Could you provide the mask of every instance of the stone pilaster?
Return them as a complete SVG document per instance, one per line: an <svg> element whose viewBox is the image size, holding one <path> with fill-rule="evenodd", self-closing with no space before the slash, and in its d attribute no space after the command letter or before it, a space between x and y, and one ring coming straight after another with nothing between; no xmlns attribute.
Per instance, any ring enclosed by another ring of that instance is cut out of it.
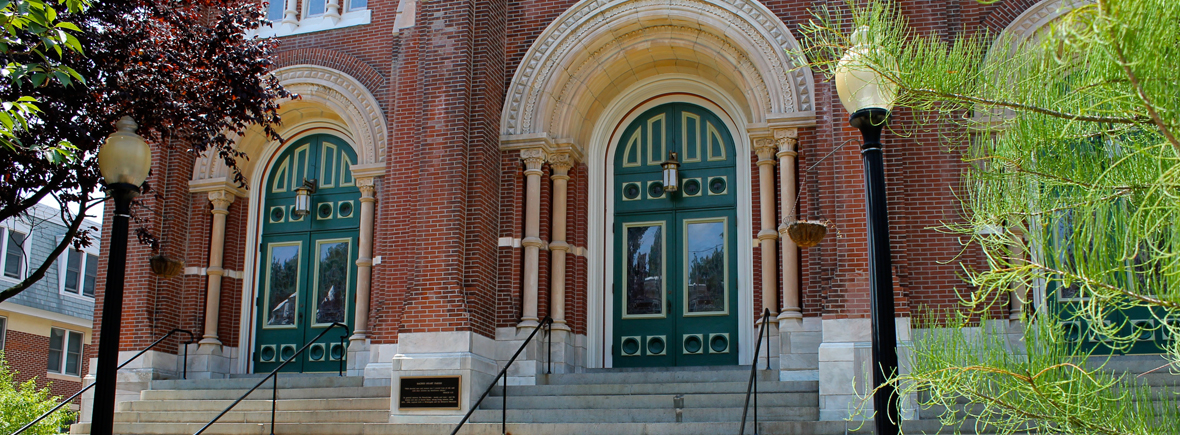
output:
<svg viewBox="0 0 1180 435"><path fill-rule="evenodd" d="M236 197L232 192L225 190L217 190L208 192L208 198L213 206L211 211L213 218L210 244L209 261L207 269L207 288L204 331L199 344L202 349L211 351L215 348L219 349L222 345L217 334L219 319L221 288L224 271L223 266L226 219L229 213L228 209Z"/></svg>
<svg viewBox="0 0 1180 435"><path fill-rule="evenodd" d="M799 284L799 248L786 234L786 224L791 220L798 219L795 210L797 194L796 179L797 129L774 130L775 145L779 148L776 155L779 160L781 201L781 215L785 222L779 226L782 241L783 295L783 310L779 317L780 323L788 320L797 324L792 326L800 326L803 318L801 311L801 300Z"/></svg>
<svg viewBox="0 0 1180 435"><path fill-rule="evenodd" d="M565 318L565 299L566 257L570 247L566 242L567 223L568 183L570 178L568 174L573 165L573 161L568 153L559 153L549 156L549 161L552 172L551 178L553 185L552 239L549 245L551 253L551 281L550 314L554 322L553 329L568 330Z"/></svg>
<svg viewBox="0 0 1180 435"><path fill-rule="evenodd" d="M542 167L546 160L546 154L544 150L538 148L521 150L520 155L525 164L526 189L525 222L524 237L521 244L524 248L524 284L522 318L518 326L522 328L533 328L538 325L539 251L544 242L539 238L541 189Z"/></svg>

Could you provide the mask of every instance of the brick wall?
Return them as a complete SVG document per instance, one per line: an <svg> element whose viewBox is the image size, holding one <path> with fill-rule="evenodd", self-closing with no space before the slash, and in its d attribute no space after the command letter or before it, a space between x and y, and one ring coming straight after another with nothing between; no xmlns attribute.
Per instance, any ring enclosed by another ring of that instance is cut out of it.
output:
<svg viewBox="0 0 1180 435"><path fill-rule="evenodd" d="M4 355L10 369L16 372L13 379L19 384L36 377L36 384L38 388L44 388L50 386L51 395L65 398L77 392L81 387L80 380L75 382L59 379L51 379L47 376L49 341L49 337L9 330L5 338ZM83 358L81 374L89 373L89 362L88 358ZM87 354L92 346L83 344L83 355ZM73 403L79 403L77 399Z"/></svg>
<svg viewBox="0 0 1180 435"><path fill-rule="evenodd" d="M575 1L571 0L454 0L418 3L416 26L391 34L397 1L371 1L372 24L281 38L278 66L313 64L337 69L359 80L378 100L389 124L389 143L383 144L385 173L378 185L374 255L383 259L374 269L369 334L375 343L396 343L398 332L472 331L492 337L495 327L514 326L520 317L523 260L521 248L498 246L498 238L523 238L524 179L518 153L499 151L499 123L505 90L526 51L540 33ZM868 317L868 260L859 133L847 126L847 115L831 87L816 75L817 125L799 132L798 216L831 221L833 227L825 244L800 252L802 303L805 316ZM962 165L934 132L885 136L895 274L894 293L901 315L921 307L955 307L954 287L963 288L957 261L979 262L977 252L959 258L959 240L929 228L960 217L950 190L957 186ZM146 195L136 213L148 218L132 226L145 226L164 238L164 252L197 267L207 266L210 221L209 204L203 194L188 194L193 157L175 148L170 155L158 147L151 181L156 193ZM131 241L124 313L123 351L137 349L174 326L202 332L206 276L159 279L146 270L150 250ZM973 0L942 1L908 0L899 3L920 31L953 38L983 29L999 31L1034 1L1020 0L982 6ZM585 248L590 213L601 213L602 205L588 203L590 189L584 164L571 169L568 243ZM586 256L567 256L567 321L576 332L585 333L589 292ZM240 271L246 268L248 201L240 197L231 207L227 223L225 268ZM218 336L231 345L250 327L238 324L243 280L224 278ZM815 1L773 0L764 3L797 35ZM756 158L751 154L751 220L752 238L760 231ZM541 251L539 312L548 314L549 251ZM549 240L551 180L542 181L542 239ZM760 310L760 252L752 251L755 310ZM900 110L892 125L900 131L914 131L911 115ZM100 273L97 311L101 312L104 273ZM177 344L171 341L163 348L174 353Z"/></svg>

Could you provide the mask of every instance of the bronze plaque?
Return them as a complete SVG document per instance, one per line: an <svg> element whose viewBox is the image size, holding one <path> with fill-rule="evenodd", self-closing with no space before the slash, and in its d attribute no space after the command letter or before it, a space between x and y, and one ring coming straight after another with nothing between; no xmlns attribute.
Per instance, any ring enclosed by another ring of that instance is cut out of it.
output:
<svg viewBox="0 0 1180 435"><path fill-rule="evenodd" d="M460 409L460 394L461 376L443 376L439 377L400 377L399 408L406 409Z"/></svg>

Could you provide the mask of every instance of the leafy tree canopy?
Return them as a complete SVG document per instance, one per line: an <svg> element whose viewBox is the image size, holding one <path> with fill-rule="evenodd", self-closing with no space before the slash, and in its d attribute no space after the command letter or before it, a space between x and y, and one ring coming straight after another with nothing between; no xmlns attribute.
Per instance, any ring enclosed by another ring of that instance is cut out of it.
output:
<svg viewBox="0 0 1180 435"><path fill-rule="evenodd" d="M105 0L87 5L79 0L59 0L58 5L41 0L0 0L0 24L5 30L0 42L6 80L0 80L0 100L8 113L18 113L23 118L10 124L0 115L7 136L0 157L0 167L7 169L0 179L0 220L18 216L40 201L51 196L61 204L63 219L70 231L49 258L56 258L69 244L88 245L91 228L80 228L87 210L103 200L90 196L101 184L96 151L114 129L115 120L130 114L139 125L139 133L150 142L195 153L209 152L225 160L239 185L245 182L235 163L245 156L233 147L233 138L252 126L261 126L267 136L277 140L279 99L293 97L270 74L275 41L248 37L251 31L267 24L259 3L250 1L182 0ZM21 284L0 292L1 302L41 279L51 262L37 266ZM70 204L80 207L77 214L67 211Z"/></svg>
<svg viewBox="0 0 1180 435"><path fill-rule="evenodd" d="M911 357L912 372L893 379L903 395L915 393L923 406L946 407L946 423L974 422L1000 432L1147 434L1173 430L1180 413L1170 392L1154 392L1110 364L1110 356L1149 345L1173 364L1180 358L1180 192L1180 8L1175 0L1079 0L1056 21L1027 39L973 29L952 38L918 32L890 1L851 2L815 10L813 19L803 30L810 64L831 76L840 57L849 49L852 30L862 29L881 50L869 54L865 64L901 88L897 108L910 114L913 129L942 132L944 144L962 153L968 164L957 196L962 199L964 221L948 223L941 229L961 235L969 247L984 254L987 268L963 271L972 290L961 292L963 309L919 326ZM1016 343L985 327L978 319L1011 296L1026 301L1023 337ZM1028 299L1028 289L1045 289L1044 298Z"/></svg>
<svg viewBox="0 0 1180 435"><path fill-rule="evenodd" d="M30 379L18 385L2 351L0 351L0 403L4 404L0 409L0 433L12 433L28 424L57 405L61 397L51 397L48 388L42 389L37 388L35 379ZM75 414L63 407L28 429L22 434L43 435L59 434L61 428L73 420Z"/></svg>

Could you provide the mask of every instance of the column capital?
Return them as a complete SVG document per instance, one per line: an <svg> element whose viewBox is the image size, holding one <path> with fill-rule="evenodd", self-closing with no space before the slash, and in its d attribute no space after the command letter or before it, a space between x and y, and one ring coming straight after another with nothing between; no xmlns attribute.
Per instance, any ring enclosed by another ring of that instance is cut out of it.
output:
<svg viewBox="0 0 1180 435"><path fill-rule="evenodd" d="M537 148L532 148L528 149L524 149L520 151L520 157L525 164L526 167L525 172L526 175L541 175L541 168L547 159L547 154L543 149Z"/></svg>
<svg viewBox="0 0 1180 435"><path fill-rule="evenodd" d="M218 215L218 212L226 212L230 206L234 201L236 197L233 193L227 190L216 190L207 192L208 198L214 207L213 213Z"/></svg>
<svg viewBox="0 0 1180 435"><path fill-rule="evenodd" d="M372 199L375 195L375 177L365 177L363 178L357 178L355 181L356 186L360 191L362 195L362 202L366 199Z"/></svg>
<svg viewBox="0 0 1180 435"><path fill-rule="evenodd" d="M781 129L773 131L774 139L779 149L779 155L780 157L784 155L792 156L796 155L796 146L798 142L798 134L797 129L792 128L790 129Z"/></svg>
<svg viewBox="0 0 1180 435"><path fill-rule="evenodd" d="M574 166L574 160L569 152L557 152L549 155L547 159L553 172L551 178L564 177L568 180L568 171Z"/></svg>
<svg viewBox="0 0 1180 435"><path fill-rule="evenodd" d="M754 139L754 150L759 158L758 164L761 165L765 162L769 162L769 164L773 164L776 147L775 141L767 138Z"/></svg>

